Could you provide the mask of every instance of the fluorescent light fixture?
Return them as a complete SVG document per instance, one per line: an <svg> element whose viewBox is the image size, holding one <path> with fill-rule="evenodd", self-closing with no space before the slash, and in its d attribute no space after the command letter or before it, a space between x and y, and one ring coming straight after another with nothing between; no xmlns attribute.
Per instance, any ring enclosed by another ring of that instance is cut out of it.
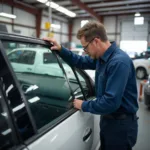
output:
<svg viewBox="0 0 150 150"><path fill-rule="evenodd" d="M60 29L61 26L57 24L51 24L51 27L54 28Z"/></svg>
<svg viewBox="0 0 150 150"><path fill-rule="evenodd" d="M15 19L16 17L16 15L6 13L2 12L1 11L0 16L8 18Z"/></svg>
<svg viewBox="0 0 150 150"><path fill-rule="evenodd" d="M45 3L48 1L46 0L37 0L38 2Z"/></svg>
<svg viewBox="0 0 150 150"><path fill-rule="evenodd" d="M51 7L52 8L56 9L60 6L59 5L53 2L47 2L46 5Z"/></svg>
<svg viewBox="0 0 150 150"><path fill-rule="evenodd" d="M136 18L137 17L141 16L141 14L139 13L135 13Z"/></svg>
<svg viewBox="0 0 150 150"><path fill-rule="evenodd" d="M47 6L49 7L49 6L54 9L55 9L60 12L66 14L66 15L71 17L75 17L77 15L75 13L59 5L53 2L47 2L47 0L36 0L42 3L46 3Z"/></svg>
<svg viewBox="0 0 150 150"><path fill-rule="evenodd" d="M75 17L77 15L71 11L70 11L67 9L61 6L60 6L55 10L57 10L71 17Z"/></svg>
<svg viewBox="0 0 150 150"><path fill-rule="evenodd" d="M134 25L143 25L144 23L144 17L135 17L134 20Z"/></svg>

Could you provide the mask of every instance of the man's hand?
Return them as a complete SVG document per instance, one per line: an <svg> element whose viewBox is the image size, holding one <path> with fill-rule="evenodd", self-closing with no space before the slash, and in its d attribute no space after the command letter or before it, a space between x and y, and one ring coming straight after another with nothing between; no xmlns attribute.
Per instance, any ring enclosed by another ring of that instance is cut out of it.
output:
<svg viewBox="0 0 150 150"><path fill-rule="evenodd" d="M73 103L74 107L77 109L81 110L81 105L82 107L83 100L75 99Z"/></svg>
<svg viewBox="0 0 150 150"><path fill-rule="evenodd" d="M43 38L43 40L47 41L53 44L54 46L51 47L51 50L56 50L60 51L61 49L61 45L57 43L58 42L54 39L48 37L44 37L46 38Z"/></svg>

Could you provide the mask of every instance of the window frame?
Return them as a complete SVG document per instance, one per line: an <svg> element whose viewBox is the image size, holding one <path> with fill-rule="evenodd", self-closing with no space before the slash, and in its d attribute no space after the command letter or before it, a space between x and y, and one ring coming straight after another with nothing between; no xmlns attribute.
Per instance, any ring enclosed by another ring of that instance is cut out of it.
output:
<svg viewBox="0 0 150 150"><path fill-rule="evenodd" d="M15 146L15 144L18 144L19 142L19 140L16 134L14 121L11 115L10 111L11 111L8 107L8 105L5 100L5 95L4 97L3 91L1 87L1 80L0 83L0 92L1 98L0 99L1 99L0 103L2 107L3 111L4 109L7 114L7 121L8 125L12 131L12 135L11 133L12 137L12 141L14 145L14 146L10 148L16 147Z"/></svg>
<svg viewBox="0 0 150 150"><path fill-rule="evenodd" d="M3 56L9 68L11 74L13 78L15 84L19 92L23 98L22 98L26 108L28 114L32 125L35 131L35 134L27 140L23 142L27 145L32 143L37 139L44 135L44 134L48 132L58 125L59 124L65 120L73 114L78 111L79 110L77 110L73 108L69 110L64 114L56 119L58 120L53 123L53 121L46 125L38 132L36 131L38 131L36 127L35 122L27 101L21 88L18 81L16 76L5 52L2 51L6 51L5 50L2 43L3 41L20 42L30 44L39 44L46 47L50 50L51 44L45 41L39 39L33 38L17 35L10 34L0 33L0 42L2 46L0 48L3 54ZM70 85L69 80L67 77L66 73L63 66L62 65L57 53L57 52L52 51L56 57L59 65L63 72L66 80L68 83L70 91L73 95L73 99L75 95L74 95ZM72 67L71 67L75 75L76 76L78 76L75 71L76 69ZM79 85L79 87L80 85L82 90L81 82L77 79L78 77L76 77L77 80ZM85 80L89 79L88 78L88 76L87 76ZM12 116L13 121L14 120L14 116ZM91 84L91 82L88 81L89 84ZM83 95L84 93L83 89L82 91ZM7 107L10 109L11 109L8 105ZM22 144L21 142L20 144Z"/></svg>

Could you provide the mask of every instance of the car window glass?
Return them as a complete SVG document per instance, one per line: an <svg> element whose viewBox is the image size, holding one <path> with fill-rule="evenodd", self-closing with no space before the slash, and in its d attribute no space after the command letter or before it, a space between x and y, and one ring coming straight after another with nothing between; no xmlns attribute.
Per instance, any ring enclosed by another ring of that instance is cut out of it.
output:
<svg viewBox="0 0 150 150"><path fill-rule="evenodd" d="M56 120L62 115L67 112L70 105L71 93L69 86L64 76L63 72L58 63L56 57L52 53L49 48L39 46L32 44L32 48L25 48L32 51L36 51L35 59L37 59L32 67L33 67L32 70L27 70L26 61L28 61L26 58L23 63L18 66L17 64L10 61L10 62L18 80L21 88L29 105L32 114L36 124L36 128L40 129L51 122ZM32 53L28 53L28 56L32 55ZM24 51L27 51L24 49L23 47Z"/></svg>
<svg viewBox="0 0 150 150"><path fill-rule="evenodd" d="M1 103L0 103L0 150L5 150L10 148L14 146L12 138L12 131L8 123L8 119L7 115L8 116L7 112L4 111L2 106ZM0 102L1 102L1 97L2 99L1 93L0 91Z"/></svg>
<svg viewBox="0 0 150 150"><path fill-rule="evenodd" d="M3 89L4 95L8 104L12 111L15 122L18 128L18 132L19 132L23 140L25 140L31 137L34 133L33 128L30 121L29 116L26 109L25 104L23 100L23 98L18 90L18 89L14 81L12 74L11 74L7 64L6 65L6 60L5 62L4 58L0 52L0 79Z"/></svg>
<svg viewBox="0 0 150 150"><path fill-rule="evenodd" d="M75 98L79 98L81 99L85 98L83 96L83 94L76 78L74 73L72 69L66 62L62 60L63 68L64 66L65 71L70 83L72 88L73 88L73 93L74 91ZM82 76L81 73L76 70L74 71L76 72L80 82L84 91L86 98L90 97L89 96L89 88L86 80L85 77ZM77 84L76 85L76 86L73 85ZM74 88L75 87L77 88Z"/></svg>

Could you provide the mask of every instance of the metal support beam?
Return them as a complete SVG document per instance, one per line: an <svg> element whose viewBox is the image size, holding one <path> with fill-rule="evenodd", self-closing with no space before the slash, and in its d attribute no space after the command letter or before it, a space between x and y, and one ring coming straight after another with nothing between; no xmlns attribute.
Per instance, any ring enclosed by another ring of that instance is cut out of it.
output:
<svg viewBox="0 0 150 150"><path fill-rule="evenodd" d="M99 8L93 10L96 12L100 12L107 11L111 11L122 10L120 11L124 10L128 10L131 9L131 10L136 9L140 9L144 8L142 9L146 8L150 8L150 4L144 4L140 5L136 5L126 6L115 7L109 8L111 7L103 8Z"/></svg>
<svg viewBox="0 0 150 150"><path fill-rule="evenodd" d="M94 4L90 4L87 6L91 8L96 7L103 7L116 6L114 7L121 5L137 4L141 3L145 3L150 2L149 0L127 0L125 1L111 2L106 3L108 2L103 3L99 3L99 2Z"/></svg>
<svg viewBox="0 0 150 150"><path fill-rule="evenodd" d="M71 20L68 24L69 36L69 43L73 42L72 41L72 35L73 23ZM71 48L70 46L69 48Z"/></svg>
<svg viewBox="0 0 150 150"><path fill-rule="evenodd" d="M5 4L18 8L30 13L35 15L38 14L38 10L36 8L32 8L19 2L18 2L11 0L3 0L3 4Z"/></svg>
<svg viewBox="0 0 150 150"><path fill-rule="evenodd" d="M102 12L99 14L104 15L116 15L127 14L125 15L129 14L133 14L137 12L144 13L145 12L146 13L150 13L150 9L132 9L132 10L118 11L106 12Z"/></svg>
<svg viewBox="0 0 150 150"><path fill-rule="evenodd" d="M94 12L93 9L90 8L79 0L72 0L72 3L76 5L80 8L84 10L90 14L94 17L99 21L102 22L102 17Z"/></svg>
<svg viewBox="0 0 150 150"><path fill-rule="evenodd" d="M38 39L40 37L41 29L41 24L42 14L42 10L39 10L37 15L36 16L36 35Z"/></svg>

